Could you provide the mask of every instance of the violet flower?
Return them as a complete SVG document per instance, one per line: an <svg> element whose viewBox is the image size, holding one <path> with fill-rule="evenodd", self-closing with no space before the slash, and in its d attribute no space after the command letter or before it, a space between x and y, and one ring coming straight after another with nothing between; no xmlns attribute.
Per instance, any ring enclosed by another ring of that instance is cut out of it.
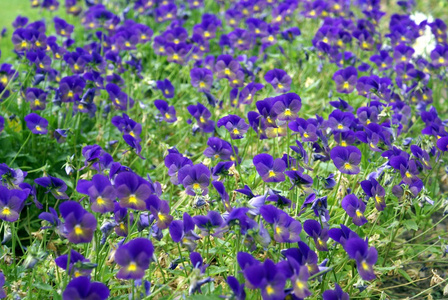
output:
<svg viewBox="0 0 448 300"><path fill-rule="evenodd" d="M375 205L376 209L379 211L383 211L386 206L385 197L385 193L386 195L385 189L380 185L376 179L372 178L370 178L370 179L362 181L360 184L363 190L367 196L369 198L373 198Z"/></svg>
<svg viewBox="0 0 448 300"><path fill-rule="evenodd" d="M249 126L245 121L244 119L236 115L228 115L218 120L217 125L217 127L220 127L225 126L225 127L229 132L232 139L242 139L247 131L249 127Z"/></svg>
<svg viewBox="0 0 448 300"><path fill-rule="evenodd" d="M175 90L169 79L163 79L165 80L158 81L156 82L157 86L157 90L158 89L161 91L165 98L173 98Z"/></svg>
<svg viewBox="0 0 448 300"><path fill-rule="evenodd" d="M146 210L146 202L149 197L152 193L151 187L150 187L148 182L139 176L134 173L130 172L120 172L115 179L116 194L120 201L119 202L120 206L124 208L129 208L137 210Z"/></svg>
<svg viewBox="0 0 448 300"><path fill-rule="evenodd" d="M160 113L160 119L167 122L168 123L172 123L176 121L177 120L176 113L174 106L169 106L167 102L163 100L156 100L155 99L154 104L159 111Z"/></svg>
<svg viewBox="0 0 448 300"><path fill-rule="evenodd" d="M191 83L193 87L197 88L199 92L209 92L212 86L213 82L213 72L210 70L206 68L191 68L190 73Z"/></svg>
<svg viewBox="0 0 448 300"><path fill-rule="evenodd" d="M91 269L85 268L86 266L82 264L91 262L83 256L83 255L72 249L70 251L70 262L68 262L68 254L62 255L55 259L55 264L59 267L66 271L68 265L69 265L69 269L67 273L71 276L75 277L86 276L90 276Z"/></svg>
<svg viewBox="0 0 448 300"><path fill-rule="evenodd" d="M367 219L365 218L364 214L366 207L366 206L363 201L359 199L353 194L349 194L344 197L341 204L343 208L352 219L353 223L358 226L361 226L367 223Z"/></svg>
<svg viewBox="0 0 448 300"><path fill-rule="evenodd" d="M91 282L89 277L82 277L84 276L75 278L69 282L67 286L62 295L63 300L93 299L100 300L104 300L108 298L110 293L106 285L100 282Z"/></svg>
<svg viewBox="0 0 448 300"><path fill-rule="evenodd" d="M377 261L378 257L378 253L375 247L368 247L367 239L366 241L358 237L350 237L345 243L344 248L347 253L351 259L356 259L357 267L359 274L363 280L369 281L375 279L375 276L373 268L374 265Z"/></svg>
<svg viewBox="0 0 448 300"><path fill-rule="evenodd" d="M328 231L328 229L324 227L322 230L320 223L317 221L311 219L304 221L303 227L304 231L314 240L316 247L319 251L328 251L327 242L329 238Z"/></svg>
<svg viewBox="0 0 448 300"><path fill-rule="evenodd" d="M31 113L26 116L25 117L24 119L29 130L34 134L46 134L48 131L47 126L48 128L48 122L45 118L41 117L35 113Z"/></svg>
<svg viewBox="0 0 448 300"><path fill-rule="evenodd" d="M362 156L361 152L357 147L353 146L341 147L343 146L336 146L330 151L330 156L333 162L340 172L346 174L351 175L360 173L359 163L361 162L361 156Z"/></svg>
<svg viewBox="0 0 448 300"><path fill-rule="evenodd" d="M286 212L271 205L265 205L260 208L260 213L266 222L273 225L274 233L274 238L277 242L282 243L292 243L300 241L301 223L288 215Z"/></svg>
<svg viewBox="0 0 448 300"><path fill-rule="evenodd" d="M63 225L62 224L63 229L62 231L63 233L69 241L75 244L84 243L89 243L92 239L97 226L97 221L94 215L85 210L78 202L72 201L66 201L60 205L59 209L61 214L65 221Z"/></svg>
<svg viewBox="0 0 448 300"><path fill-rule="evenodd" d="M265 153L256 155L253 159L253 163L258 173L262 178L264 182L281 182L285 180L284 171L286 168L286 164L280 157L274 160L272 156Z"/></svg>
<svg viewBox="0 0 448 300"><path fill-rule="evenodd" d="M264 79L270 84L271 84L274 89L277 93L284 93L289 91L292 80L291 78L284 70L280 69L274 69L269 71L265 74Z"/></svg>
<svg viewBox="0 0 448 300"><path fill-rule="evenodd" d="M333 76L333 80L335 81L337 90L338 92L347 94L351 93L354 89L356 85L357 81L357 69L354 67L350 66L350 67L336 71Z"/></svg>
<svg viewBox="0 0 448 300"><path fill-rule="evenodd" d="M79 180L76 187L77 192L84 194L89 196L91 204L91 208L93 212L101 213L112 212L114 209L114 204L116 196L115 188L112 185L107 176L96 174L92 177L92 181L84 180Z"/></svg>
<svg viewBox="0 0 448 300"><path fill-rule="evenodd" d="M323 300L349 300L350 298L348 293L344 292L340 286L336 283L335 284L335 289L333 290L327 290L322 293Z"/></svg>
<svg viewBox="0 0 448 300"><path fill-rule="evenodd" d="M120 279L141 279L144 277L145 273L149 266L152 257L154 252L154 247L150 240L145 238L136 238L121 246L116 250L115 255L115 262L122 267L118 272L116 276Z"/></svg>
<svg viewBox="0 0 448 300"><path fill-rule="evenodd" d="M24 206L26 198L28 197L28 193L24 191L18 189L14 189L10 190L7 187L0 185L0 219L9 222L14 222L18 220L20 213Z"/></svg>
<svg viewBox="0 0 448 300"><path fill-rule="evenodd" d="M204 165L202 164L192 165L187 165L181 168L178 174L179 182L181 182L186 190L187 194L192 196L199 195L206 195L208 192L208 188L210 181L210 170Z"/></svg>

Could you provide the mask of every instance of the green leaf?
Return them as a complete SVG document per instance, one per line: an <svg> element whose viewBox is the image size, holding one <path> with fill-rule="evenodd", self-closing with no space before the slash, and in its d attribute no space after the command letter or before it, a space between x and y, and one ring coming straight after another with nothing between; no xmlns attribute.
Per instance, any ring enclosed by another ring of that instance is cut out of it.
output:
<svg viewBox="0 0 448 300"><path fill-rule="evenodd" d="M418 230L418 226L414 220L406 220L403 222L405 227L407 227L405 228L409 230L411 229L416 231Z"/></svg>
<svg viewBox="0 0 448 300"><path fill-rule="evenodd" d="M43 283L33 283L33 286L41 290L48 291L53 291L53 287L51 285Z"/></svg>
<svg viewBox="0 0 448 300"><path fill-rule="evenodd" d="M403 270L401 269L397 269L398 273L408 280L409 282L413 282L412 278Z"/></svg>

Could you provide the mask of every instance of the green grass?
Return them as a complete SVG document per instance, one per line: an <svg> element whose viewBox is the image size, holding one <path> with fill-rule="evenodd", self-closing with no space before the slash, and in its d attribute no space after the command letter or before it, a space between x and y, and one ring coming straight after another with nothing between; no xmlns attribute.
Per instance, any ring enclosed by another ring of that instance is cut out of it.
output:
<svg viewBox="0 0 448 300"><path fill-rule="evenodd" d="M38 9L31 7L29 0L2 0L0 6L0 29L6 27L7 31L6 36L0 39L0 49L2 53L1 59L3 63L6 60L10 60L15 57L13 50L13 45L11 39L14 29L12 26L12 23L18 15L25 16L29 18L30 22L42 19L47 15L45 13L41 14Z"/></svg>

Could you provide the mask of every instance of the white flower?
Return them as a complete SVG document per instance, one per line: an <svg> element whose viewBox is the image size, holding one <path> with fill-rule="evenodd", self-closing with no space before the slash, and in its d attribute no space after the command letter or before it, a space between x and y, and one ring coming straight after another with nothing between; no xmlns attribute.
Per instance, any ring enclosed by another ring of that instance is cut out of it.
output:
<svg viewBox="0 0 448 300"><path fill-rule="evenodd" d="M417 38L415 42L412 46L415 51L413 55L415 57L421 56L428 57L432 50L435 48L436 44L434 37L429 26L430 25L426 25L424 32L421 36ZM417 12L410 16L410 17L417 25L426 20L430 23L434 22L434 18L430 15L426 15L420 12Z"/></svg>

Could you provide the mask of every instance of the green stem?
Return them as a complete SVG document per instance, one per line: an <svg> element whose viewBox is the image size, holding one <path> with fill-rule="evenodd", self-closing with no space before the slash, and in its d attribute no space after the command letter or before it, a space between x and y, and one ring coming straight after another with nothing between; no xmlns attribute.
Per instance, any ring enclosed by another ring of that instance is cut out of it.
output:
<svg viewBox="0 0 448 300"><path fill-rule="evenodd" d="M9 164L9 166L12 166L13 163L16 159L24 147L26 145L32 134L32 132L30 132L30 133L25 141L22 145L19 150L16 154L12 160Z"/></svg>

